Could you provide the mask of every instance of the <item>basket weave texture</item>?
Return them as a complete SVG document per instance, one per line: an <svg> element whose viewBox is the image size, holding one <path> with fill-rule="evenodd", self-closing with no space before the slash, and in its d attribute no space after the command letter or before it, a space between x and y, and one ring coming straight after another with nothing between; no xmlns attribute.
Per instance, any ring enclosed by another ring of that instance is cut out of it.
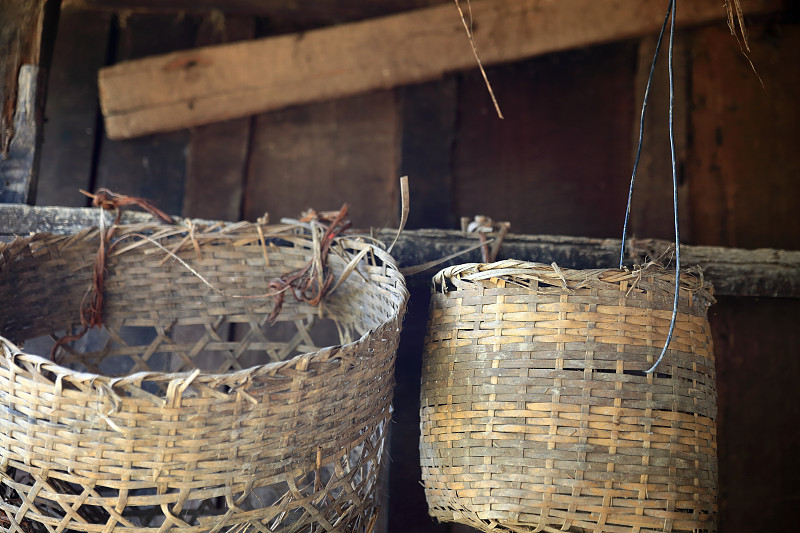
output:
<svg viewBox="0 0 800 533"><path fill-rule="evenodd" d="M660 353L666 339L672 312L674 275L652 266L636 272L617 270L572 270L514 260L489 264L470 264L447 268L436 276L424 352L421 399L421 458L423 482L431 516L441 521L460 522L486 532L641 532L714 531L716 507L716 396L713 349L706 310L714 298L700 277L683 273L675 332L665 358L654 373L646 374Z"/></svg>
<svg viewBox="0 0 800 533"><path fill-rule="evenodd" d="M274 326L267 321L274 304L267 285L273 279L306 266L318 249L319 227L295 225L264 226L242 223L225 227L193 228L160 225L118 226L106 266L104 327L62 348L59 365L48 358L54 339L79 329L79 306L93 280L93 264L100 240L97 228L71 236L34 235L0 246L0 395L0 529L13 532L68 531L97 532L187 531L334 532L370 531L377 516L375 495L394 383L394 360L408 292L393 260L384 250L356 237L339 237L332 246L328 264L338 280L351 261L357 267L317 307L297 300L289 292Z"/></svg>

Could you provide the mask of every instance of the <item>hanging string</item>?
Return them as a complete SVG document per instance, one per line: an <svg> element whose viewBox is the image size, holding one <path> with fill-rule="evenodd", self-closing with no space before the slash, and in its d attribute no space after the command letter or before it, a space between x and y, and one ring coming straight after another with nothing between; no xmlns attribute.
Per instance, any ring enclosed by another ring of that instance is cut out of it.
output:
<svg viewBox="0 0 800 533"><path fill-rule="evenodd" d="M669 98L669 108L668 123L671 158L673 190L673 207L675 238L675 281L673 307L667 338L658 358L651 368L645 371L647 374L654 372L663 359L672 339L676 321L679 298L680 280L680 242L678 208L678 192L676 152L675 148L673 111L674 107L674 82L673 61L674 39L677 6L675 0L670 0L665 18L660 31L647 83L641 112L638 144L630 184L620 252L619 268L623 267L624 254L635 178L641 155L646 108L658 56L668 21L670 22L670 30L668 48Z"/></svg>
<svg viewBox="0 0 800 533"><path fill-rule="evenodd" d="M680 242L678 208L678 191L676 154L674 136L674 123L673 119L674 99L674 83L673 60L674 37L676 18L676 0L671 0L670 5L672 16L671 21L668 54L669 86L669 135L671 154L673 189L673 206L675 237L675 280L673 308L667 339L659 357L651 368L645 373L653 373L664 357L673 335L676 321L679 298L681 261L680 256Z"/></svg>
<svg viewBox="0 0 800 533"><path fill-rule="evenodd" d="M638 170L643 143L644 124L648 100L653 79L656 65L667 24L669 20L672 10L672 0L670 0L669 8L662 25L658 38L653 59L650 70L643 99L642 110L641 110L637 150L634 162L628 195L627 204L623 228L622 239L619 262L619 269L623 268L624 255L628 225L630 215L635 179Z"/></svg>

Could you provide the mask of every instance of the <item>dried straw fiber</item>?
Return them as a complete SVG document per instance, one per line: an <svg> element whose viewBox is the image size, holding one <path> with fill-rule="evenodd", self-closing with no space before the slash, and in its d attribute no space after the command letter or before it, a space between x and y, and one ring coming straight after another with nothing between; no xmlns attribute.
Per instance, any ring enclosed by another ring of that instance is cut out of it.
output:
<svg viewBox="0 0 800 533"><path fill-rule="evenodd" d="M424 486L430 514L438 520L464 523L486 532L642 532L715 531L716 499L716 393L712 342L706 315L713 296L700 277L684 272L675 334L663 362L653 374L645 374L662 350L671 318L674 275L654 266L635 272L616 270L574 270L517 261L503 261L491 264L471 264L447 268L435 277L423 364L421 403L421 461Z"/></svg>
<svg viewBox="0 0 800 533"><path fill-rule="evenodd" d="M100 532L186 531L269 532L367 532L376 518L375 492L390 412L396 347L407 295L402 277L388 253L359 238L339 237L332 246L328 264L338 281L351 259L358 266L318 307L298 301L289 293L274 326L266 321L275 304L271 297L247 298L268 293L268 281L309 264L320 234L316 225L260 226L243 222L222 228L192 228L164 225L118 226L107 264L104 327L64 347L59 365L48 358L54 338L76 330L81 302L92 281L92 266L100 239L97 228L71 236L34 235L0 246L0 412L0 529L19 533L67 531Z"/></svg>

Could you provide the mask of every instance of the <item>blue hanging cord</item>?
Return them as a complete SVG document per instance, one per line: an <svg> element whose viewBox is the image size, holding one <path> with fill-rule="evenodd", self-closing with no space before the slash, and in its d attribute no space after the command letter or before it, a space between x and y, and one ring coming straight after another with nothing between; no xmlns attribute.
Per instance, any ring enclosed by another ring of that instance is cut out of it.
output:
<svg viewBox="0 0 800 533"><path fill-rule="evenodd" d="M674 138L674 123L673 119L674 99L674 82L673 61L674 39L677 6L675 0L670 0L666 16L659 35L653 60L645 92L641 114L638 144L630 185L621 246L619 268L623 267L624 252L635 177L638 167L641 154L646 107L658 55L667 23L671 18L668 51L669 89L669 136L671 152L672 177L673 185L673 206L675 237L675 282L672 314L667 338L658 358L651 368L645 371L647 374L654 372L664 357L672 339L676 321L679 298L680 280L680 242L678 208L678 191L676 154Z"/></svg>
<svg viewBox="0 0 800 533"><path fill-rule="evenodd" d="M659 357L655 363L646 373L653 373L662 360L672 339L676 321L679 298L681 261L680 256L680 242L678 208L678 194L677 171L676 154L674 138L674 124L673 120L674 94L673 53L676 15L676 0L670 0L672 14L668 52L669 76L669 134L671 154L673 189L673 205L675 237L675 282L673 308L667 339Z"/></svg>
<svg viewBox="0 0 800 533"><path fill-rule="evenodd" d="M628 195L626 212L624 221L619 262L619 269L623 268L624 255L628 224L630 215L635 179L638 169L643 143L643 136L646 110L657 61L666 27L672 11L672 0L670 0L669 8L662 25L658 38L653 59L650 70L643 99L638 138L638 145L632 172Z"/></svg>

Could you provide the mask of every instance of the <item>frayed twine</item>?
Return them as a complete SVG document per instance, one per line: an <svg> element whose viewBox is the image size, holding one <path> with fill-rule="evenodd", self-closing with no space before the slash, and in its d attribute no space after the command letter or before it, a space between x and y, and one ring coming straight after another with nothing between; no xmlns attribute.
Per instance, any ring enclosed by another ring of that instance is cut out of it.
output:
<svg viewBox="0 0 800 533"><path fill-rule="evenodd" d="M99 248L95 258L93 282L91 287L82 300L80 307L81 331L75 334L67 335L58 339L51 350L50 357L56 363L56 354L59 348L67 343L78 340L84 336L90 328L102 326L104 305L103 287L105 279L107 254L112 246L112 239L121 218L121 207L138 206L150 213L160 221L170 224L174 223L173 219L145 198L133 197L115 193L105 188L100 188L94 195L81 189L81 193L91 198L93 206L116 213L114 222L106 228L104 214L101 210L100 221L101 232Z"/></svg>

